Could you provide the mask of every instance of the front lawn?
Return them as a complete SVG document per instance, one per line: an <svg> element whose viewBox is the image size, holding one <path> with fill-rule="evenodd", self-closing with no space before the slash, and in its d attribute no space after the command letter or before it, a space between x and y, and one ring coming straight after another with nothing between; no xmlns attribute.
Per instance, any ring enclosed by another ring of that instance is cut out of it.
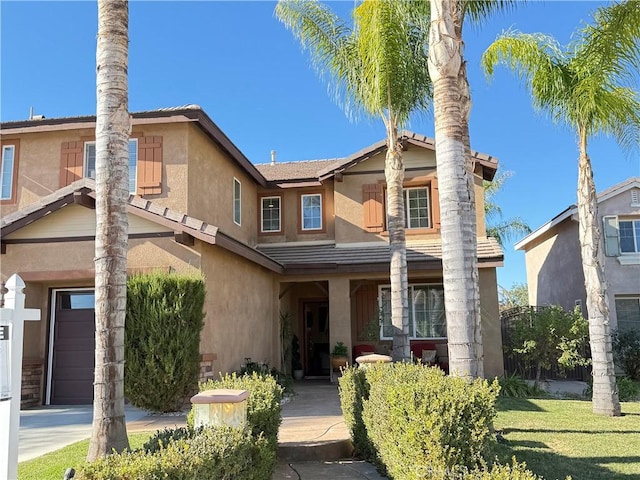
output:
<svg viewBox="0 0 640 480"><path fill-rule="evenodd" d="M57 480L62 479L67 468L71 467L76 468L84 462L88 451L89 441L88 439L67 446L60 449L36 458L18 464L18 480ZM134 433L128 435L130 446L132 449L141 447L149 439L153 432L145 432L141 433Z"/></svg>
<svg viewBox="0 0 640 480"><path fill-rule="evenodd" d="M591 401L501 398L498 402L498 415L495 421L495 427L503 436L506 442L497 446L498 457L506 464L514 454L520 462L525 462L530 470L546 479L563 479L570 474L574 480L640 479L640 402L622 403L623 416L614 418L593 415Z"/></svg>

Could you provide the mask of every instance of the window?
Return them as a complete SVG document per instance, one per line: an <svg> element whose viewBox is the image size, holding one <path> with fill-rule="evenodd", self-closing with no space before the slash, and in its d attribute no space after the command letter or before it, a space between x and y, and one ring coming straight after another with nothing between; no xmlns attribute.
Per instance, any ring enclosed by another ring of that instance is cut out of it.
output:
<svg viewBox="0 0 640 480"><path fill-rule="evenodd" d="M0 175L1 181L1 192L0 199L5 200L9 200L12 198L13 190L14 168L15 160L15 145L7 145L2 147L2 159Z"/></svg>
<svg viewBox="0 0 640 480"><path fill-rule="evenodd" d="M640 220L619 220L620 249L621 253L636 253L640 252Z"/></svg>
<svg viewBox="0 0 640 480"><path fill-rule="evenodd" d="M128 143L128 154L129 176L129 193L136 193L136 185L138 153L138 139L130 139ZM95 142L85 142L83 176L94 179L96 178L96 147Z"/></svg>
<svg viewBox="0 0 640 480"><path fill-rule="evenodd" d="M409 298L409 334L411 339L436 338L446 338L446 321L444 305L444 291L442 285L428 284L415 284L409 286L408 294ZM393 328L391 318L391 291L390 286L379 286L379 302L382 319L382 327L381 338L386 339L393 338Z"/></svg>
<svg viewBox="0 0 640 480"><path fill-rule="evenodd" d="M406 228L410 229L419 228L430 228L429 199L428 190L425 186L420 188L409 188L405 189Z"/></svg>
<svg viewBox="0 0 640 480"><path fill-rule="evenodd" d="M266 233L273 232L277 232L281 231L281 198L278 196L273 196L269 197L263 197L261 200L261 231Z"/></svg>
<svg viewBox="0 0 640 480"><path fill-rule="evenodd" d="M640 297L615 297L615 304L619 331L620 330L640 329Z"/></svg>
<svg viewBox="0 0 640 480"><path fill-rule="evenodd" d="M233 220L237 225L241 226L241 183L238 179L234 178L233 195Z"/></svg>
<svg viewBox="0 0 640 480"><path fill-rule="evenodd" d="M322 230L323 226L322 221L322 194L307 194L305 195L301 195L301 222L303 231L316 230Z"/></svg>

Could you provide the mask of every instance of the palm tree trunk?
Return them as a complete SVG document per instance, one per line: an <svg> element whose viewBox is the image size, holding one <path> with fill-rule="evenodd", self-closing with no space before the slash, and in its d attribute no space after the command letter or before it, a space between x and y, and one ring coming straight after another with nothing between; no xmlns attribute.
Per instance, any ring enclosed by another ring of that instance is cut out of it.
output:
<svg viewBox="0 0 640 480"><path fill-rule="evenodd" d="M429 46L429 72L434 86L434 108L437 167L440 200L443 274L450 368L452 374L474 379L482 373L477 348L478 341L476 296L477 268L474 279L473 265L476 260L476 233L471 216L476 215L469 186L473 182L469 178L463 123L464 111L469 106L463 104L459 78L462 61L462 41L457 34L454 23L458 15L458 2L451 0L431 0L431 24Z"/></svg>
<svg viewBox="0 0 640 480"><path fill-rule="evenodd" d="M387 133L387 151L385 163L385 176L387 187L387 210L390 256L391 311L393 331L393 340L392 355L393 361L404 361L410 359L409 325L408 312L408 278L406 256L405 223L405 214L403 190L404 174L404 167L402 155L402 147L398 138L397 122L394 115L390 112L388 123L386 121Z"/></svg>
<svg viewBox="0 0 640 480"><path fill-rule="evenodd" d="M598 204L590 159L587 153L587 138L583 128L580 133L580 149L577 196L578 200L579 236L585 284L593 373L593 393L592 406L594 413L612 416L620 416L621 412L616 382L609 317L608 297L603 263L604 259L600 241L600 231L597 221Z"/></svg>
<svg viewBox="0 0 640 480"><path fill-rule="evenodd" d="M128 61L128 2L124 0L98 0L97 73L96 160L96 230L95 249L96 339L93 424L87 460L92 461L115 450L119 452L128 447L124 406L124 332L126 297L126 273L128 222L127 216L128 184L128 142L130 130L128 103L127 69Z"/></svg>

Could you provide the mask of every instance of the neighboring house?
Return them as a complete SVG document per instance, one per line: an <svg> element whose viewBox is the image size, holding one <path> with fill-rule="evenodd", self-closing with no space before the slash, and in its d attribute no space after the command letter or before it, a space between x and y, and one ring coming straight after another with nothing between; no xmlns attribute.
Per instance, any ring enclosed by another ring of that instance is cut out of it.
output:
<svg viewBox="0 0 640 480"><path fill-rule="evenodd" d="M340 340L350 347L359 344L366 327L383 312L382 344L389 343L389 254L385 215L384 140L344 159L280 163L253 165L198 106L187 106L132 114L130 150L129 246L128 267L130 273L155 271L202 272L206 278L205 323L200 343L202 379L238 369L246 358L280 367L280 311L293 314L293 331L298 337L306 376L329 376L329 349ZM95 223L94 142L95 116L6 122L0 125L2 137L1 270L3 282L16 271L26 282L27 306L42 309L42 321L27 323L25 332L23 394L24 404L91 403L93 371L93 267ZM407 248L411 302L411 338L446 343L443 299L438 187L433 139L403 131L406 170ZM488 377L502 374L501 334L498 313L496 268L502 265L504 255L495 241L485 235L482 180L494 178L497 160L475 152L479 274L483 327L485 371Z"/></svg>
<svg viewBox="0 0 640 480"><path fill-rule="evenodd" d="M611 327L623 329L633 328L640 329L640 177L633 177L597 194L598 222L603 233L601 243L604 254L604 266L607 283ZM530 305L558 305L571 310L579 306L586 317L586 296L579 240L579 229L577 208L574 204L514 245L517 250L524 250Z"/></svg>

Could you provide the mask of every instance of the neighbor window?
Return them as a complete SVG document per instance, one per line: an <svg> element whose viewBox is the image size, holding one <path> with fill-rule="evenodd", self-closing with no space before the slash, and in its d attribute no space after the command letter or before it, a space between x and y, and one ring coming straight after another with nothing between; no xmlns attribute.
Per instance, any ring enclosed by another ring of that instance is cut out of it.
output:
<svg viewBox="0 0 640 480"><path fill-rule="evenodd" d="M279 232L281 229L281 200L279 196L274 196L270 197L263 197L261 200L261 231L266 233L271 232Z"/></svg>
<svg viewBox="0 0 640 480"><path fill-rule="evenodd" d="M15 157L15 145L7 145L2 147L2 159L0 175L1 181L1 194L0 199L5 200L9 200L12 198Z"/></svg>
<svg viewBox="0 0 640 480"><path fill-rule="evenodd" d="M301 212L302 230L306 231L309 230L320 230L323 228L322 221L322 194L307 194L305 195L301 195Z"/></svg>
<svg viewBox="0 0 640 480"><path fill-rule="evenodd" d="M137 164L138 156L138 143L137 139L130 139L128 143L128 155L129 177L129 193L136 193ZM85 142L84 161L84 176L89 178L96 179L96 147L95 142Z"/></svg>
<svg viewBox="0 0 640 480"><path fill-rule="evenodd" d="M408 292L409 300L409 334L411 339L434 338L446 338L446 321L444 305L444 291L442 285L432 284L415 284L409 286ZM393 329L391 315L391 291L390 286L379 286L379 302L382 328L381 337L385 339L393 338Z"/></svg>
<svg viewBox="0 0 640 480"><path fill-rule="evenodd" d="M636 329L640 330L640 297L615 297L615 304L618 327L619 330L627 330Z"/></svg>
<svg viewBox="0 0 640 480"><path fill-rule="evenodd" d="M237 225L241 225L241 183L238 179L234 178L233 187L233 220Z"/></svg>
<svg viewBox="0 0 640 480"><path fill-rule="evenodd" d="M636 253L640 252L640 220L619 220L619 231L620 249L621 253Z"/></svg>
<svg viewBox="0 0 640 480"><path fill-rule="evenodd" d="M405 189L406 228L410 229L419 228L430 228L429 196L427 187L421 187L419 188L409 188Z"/></svg>

